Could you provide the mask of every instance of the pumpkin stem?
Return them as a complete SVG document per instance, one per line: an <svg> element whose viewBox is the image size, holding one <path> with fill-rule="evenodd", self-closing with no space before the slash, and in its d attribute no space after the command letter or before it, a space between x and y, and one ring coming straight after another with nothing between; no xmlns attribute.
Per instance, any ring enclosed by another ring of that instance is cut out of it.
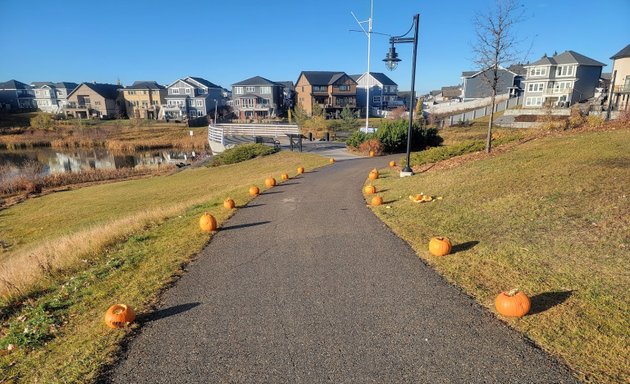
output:
<svg viewBox="0 0 630 384"><path fill-rule="evenodd" d="M511 297L515 295L519 292L519 289L517 288L515 288L513 289L508 292L507 291L507 296L510 296Z"/></svg>

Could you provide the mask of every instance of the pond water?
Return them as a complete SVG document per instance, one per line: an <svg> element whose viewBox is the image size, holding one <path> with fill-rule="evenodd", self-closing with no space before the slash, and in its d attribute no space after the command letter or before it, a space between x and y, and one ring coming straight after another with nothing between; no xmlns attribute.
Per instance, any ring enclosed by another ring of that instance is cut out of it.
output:
<svg viewBox="0 0 630 384"><path fill-rule="evenodd" d="M105 148L73 149L62 150L51 148L34 148L36 149L12 150L0 150L0 166L7 166L17 171L21 168L28 167L33 168L33 165L41 165L40 169L44 175L69 172L79 172L90 169L111 169L145 167L158 167L164 164L170 164L189 163L192 153L174 150L152 150L129 153L113 153Z"/></svg>

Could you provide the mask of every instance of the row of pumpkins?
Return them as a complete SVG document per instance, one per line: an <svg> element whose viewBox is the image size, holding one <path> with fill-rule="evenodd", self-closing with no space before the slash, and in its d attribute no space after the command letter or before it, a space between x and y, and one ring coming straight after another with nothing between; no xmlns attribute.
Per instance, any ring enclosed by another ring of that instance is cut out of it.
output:
<svg viewBox="0 0 630 384"><path fill-rule="evenodd" d="M106 325L112 328L123 328L129 326L136 318L135 312L130 306L123 304L114 304L107 311L104 318ZM218 225L214 216L206 212L199 218L199 225L202 231L207 232L211 232L218 229ZM235 209L235 203L233 199L228 197L223 204L225 209ZM270 188L277 185L276 179L271 176L264 180L266 187ZM260 194L260 190L257 185L252 185L248 191L251 196L256 196ZM301 166L297 168L297 174L304 174L305 168ZM289 179L288 173L282 173L280 178L284 181ZM330 158L329 163L335 163L334 159Z"/></svg>
<svg viewBox="0 0 630 384"><path fill-rule="evenodd" d="M495 305L496 309L501 315L509 317L522 317L529 312L531 305L530 299L521 291L515 289L508 292L503 292L498 295L495 300ZM434 255L439 257L447 255L452 251L452 242L446 237L432 237L429 243L429 252ZM374 196L371 201L371 206L379 206L383 204L383 200L381 196ZM372 185L368 185L364 187L364 194L371 195L376 193L376 187ZM371 170L368 176L369 180L375 180L380 176L376 168ZM389 167L396 167L395 161L390 161Z"/></svg>

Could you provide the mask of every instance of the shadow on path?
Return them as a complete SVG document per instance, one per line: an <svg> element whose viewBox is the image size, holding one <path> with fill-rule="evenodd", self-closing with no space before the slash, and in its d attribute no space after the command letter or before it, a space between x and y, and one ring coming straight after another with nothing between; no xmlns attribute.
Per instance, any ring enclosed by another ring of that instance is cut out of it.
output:
<svg viewBox="0 0 630 384"><path fill-rule="evenodd" d="M176 315L188 311L202 304L199 302L191 302L193 303L182 304L159 310L146 314L138 316L138 323L148 323L157 320Z"/></svg>
<svg viewBox="0 0 630 384"><path fill-rule="evenodd" d="M567 300L573 293L573 291L555 291L542 293L534 296L530 299L531 303L531 307L530 311L527 315L534 315L545 311L557 305L561 304Z"/></svg>
<svg viewBox="0 0 630 384"><path fill-rule="evenodd" d="M283 193L283 191L266 191L262 193L266 195L270 194L274 194Z"/></svg>
<svg viewBox="0 0 630 384"><path fill-rule="evenodd" d="M479 241L469 241L459 244L453 245L452 247L451 254L453 254L464 251L468 250L479 244Z"/></svg>
<svg viewBox="0 0 630 384"><path fill-rule="evenodd" d="M241 209L246 208L250 208L262 206L266 205L267 204L260 203L258 204L253 204L240 206L237 208Z"/></svg>
<svg viewBox="0 0 630 384"><path fill-rule="evenodd" d="M272 221L262 221L258 222L243 224L228 226L220 228L221 231L238 229L243 228L261 225L267 224L271 222Z"/></svg>

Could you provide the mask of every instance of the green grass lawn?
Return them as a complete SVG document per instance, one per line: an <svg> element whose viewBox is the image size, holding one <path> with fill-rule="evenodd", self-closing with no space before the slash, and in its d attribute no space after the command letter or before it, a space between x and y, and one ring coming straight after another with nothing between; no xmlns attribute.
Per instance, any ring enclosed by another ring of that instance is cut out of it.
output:
<svg viewBox="0 0 630 384"><path fill-rule="evenodd" d="M254 183L264 190L264 179L271 174L279 181L282 171L294 176L298 166L302 165L308 170L328 164L328 160L315 155L282 152L277 154L227 166L186 170L173 175L94 186L32 199L0 212L0 232L4 242L10 244L10 250L0 254L0 275L6 272L5 266L13 260L39 277L37 281L10 281L19 274L0 276L0 283L3 287L3 297L0 301L0 350L6 351L8 344L18 345L14 352L0 357L0 382L84 383L94 381L104 363L114 361L120 340L130 331L107 329L103 322L103 315L109 306L118 302L130 304L141 315L148 311L158 292L181 273L181 269L208 241L210 236L199 231L198 220L203 211L211 212L221 224L234 212L223 209L223 200L228 196L233 198L239 206L249 201L248 187ZM33 249L50 253L52 264L35 260L30 256Z"/></svg>
<svg viewBox="0 0 630 384"><path fill-rule="evenodd" d="M450 281L462 287L484 305L494 311L494 299L499 292L519 288L532 298L533 308L529 315L521 319L504 319L509 324L522 331L544 349L564 359L583 381L602 383L630 382L630 304L628 267L630 259L630 147L630 130L623 130L564 134L530 141L502 154L463 164L455 168L419 174L409 178L390 177L379 179L374 183L386 202L385 206L375 208L374 212L401 237L410 243L419 255ZM448 236L458 252L440 258L430 255L427 246L429 239L437 235ZM414 204L407 197L421 192L444 198L430 203ZM394 172L382 169L383 174Z"/></svg>

